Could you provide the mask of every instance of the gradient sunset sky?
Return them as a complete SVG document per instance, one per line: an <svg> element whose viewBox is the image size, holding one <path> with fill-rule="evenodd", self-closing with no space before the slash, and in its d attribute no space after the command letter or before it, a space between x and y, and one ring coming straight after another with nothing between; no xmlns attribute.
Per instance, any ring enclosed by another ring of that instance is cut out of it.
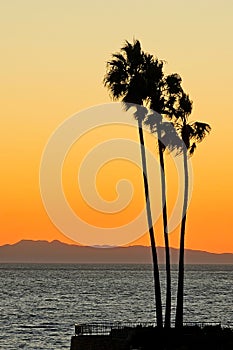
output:
<svg viewBox="0 0 233 350"><path fill-rule="evenodd" d="M44 208L41 198L39 184L39 171L42 153L49 138L56 128L67 118L84 109L111 101L108 92L103 86L102 82L106 68L106 63L114 52L119 51L125 40L139 39L144 50L166 61L165 70L167 74L175 72L181 75L185 89L195 104L190 119L204 121L210 124L212 128L210 135L199 145L192 160L194 175L193 193L188 213L186 247L214 252L233 252L233 226L232 222L233 192L232 180L233 176L232 148L233 128L233 47L232 42L233 24L232 20L233 4L232 0L183 0L107 1L51 0L47 1L15 0L8 2L2 2L0 6L1 66L1 136L0 140L1 154L1 226L0 245L11 244L23 239L44 240L50 241L56 239L69 243L73 243L53 225ZM107 179L109 173L117 173L119 178L126 175L135 183L135 199L124 218L117 216L109 224L113 225L114 221L125 220L133 214L133 209L139 211L143 197L139 170L125 165L124 161L115 160L112 165L112 170L107 168L102 170L103 179ZM109 200L114 199L115 189L114 180L106 184L99 173L99 186L101 194ZM72 175L72 165L75 161L75 147L67 161L66 180ZM74 192L79 190L69 183L67 190L67 197L71 202L75 200ZM170 234L172 247L178 247L178 229ZM142 238L130 244L150 244L146 233ZM108 225L108 217L100 216L96 218ZM163 245L162 235L159 233L157 244ZM156 225L157 232L161 232L161 219ZM103 133L103 139L112 132L106 129ZM90 140L95 144L95 135L90 135ZM172 188L172 178L169 177L169 188ZM104 183L107 187L101 191ZM171 201L174 194L171 189ZM85 206L82 213L85 217Z"/></svg>

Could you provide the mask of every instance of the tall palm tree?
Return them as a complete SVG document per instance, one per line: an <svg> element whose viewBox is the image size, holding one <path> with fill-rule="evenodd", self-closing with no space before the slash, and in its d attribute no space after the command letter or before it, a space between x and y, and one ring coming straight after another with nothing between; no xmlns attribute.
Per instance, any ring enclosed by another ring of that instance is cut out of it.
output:
<svg viewBox="0 0 233 350"><path fill-rule="evenodd" d="M183 142L182 150L183 158L184 180L184 194L181 225L180 236L179 262L178 277L177 301L176 308L175 327L183 327L183 310L184 288L184 253L185 233L187 213L188 199L189 180L188 167L188 157L193 155L198 143L200 143L210 131L211 129L210 125L202 122L196 122L188 123L188 117L191 113L192 109L192 101L190 101L189 96L184 93L182 93L179 103L179 107L177 113L177 129Z"/></svg>
<svg viewBox="0 0 233 350"><path fill-rule="evenodd" d="M161 295L160 281L157 252L152 217L149 192L146 158L144 143L144 138L142 124L145 114L145 109L143 106L143 101L145 101L148 95L148 74L147 67L149 62L153 60L152 56L144 53L141 49L141 43L136 39L132 44L126 41L125 45L121 48L120 53L112 54L112 60L107 63L107 72L104 78L104 85L109 89L112 96L115 100L121 99L124 104L126 109L130 108L130 104L134 104L137 105L137 111L135 114L138 124L138 128L141 152L142 165L143 169L144 190L146 203L147 215L152 254L155 292L156 314L157 327L163 327L163 321Z"/></svg>
<svg viewBox="0 0 233 350"><path fill-rule="evenodd" d="M173 126L170 122L166 122L162 121L162 115L166 116L170 119L176 115L177 109L176 105L181 93L181 79L179 75L175 74L164 76L162 70L163 62L155 58L153 62L150 66L151 83L148 92L148 101L150 107L154 112L145 119L145 124L150 126L151 131L157 134L160 166L160 173L162 198L162 203L163 229L165 248L166 280L166 295L165 318L165 327L170 329L171 323L171 277L170 254L168 231L167 198L166 200L166 180L165 175L164 152L168 147L170 151L180 147L178 146L179 140ZM157 66L161 67L161 73L160 77L157 72L158 71Z"/></svg>

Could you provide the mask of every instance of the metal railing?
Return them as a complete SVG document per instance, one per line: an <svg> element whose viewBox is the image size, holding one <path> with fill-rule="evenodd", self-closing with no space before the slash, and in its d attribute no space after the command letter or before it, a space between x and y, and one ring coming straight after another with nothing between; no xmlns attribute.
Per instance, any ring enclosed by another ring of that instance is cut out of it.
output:
<svg viewBox="0 0 233 350"><path fill-rule="evenodd" d="M155 327L156 324L153 322L103 322L99 323L86 323L76 324L75 327L75 335L108 335L113 330L119 330L128 328L143 327Z"/></svg>
<svg viewBox="0 0 233 350"><path fill-rule="evenodd" d="M82 335L108 335L110 334L112 330L126 330L131 328L142 327L156 327L156 323L154 322L101 322L99 323L87 323L75 324L75 335L79 336ZM209 326L223 327L230 327L230 329L233 325L232 324L222 325L221 322L184 322L184 326L188 326L192 327L196 326L202 328ZM172 324L173 328L174 324Z"/></svg>

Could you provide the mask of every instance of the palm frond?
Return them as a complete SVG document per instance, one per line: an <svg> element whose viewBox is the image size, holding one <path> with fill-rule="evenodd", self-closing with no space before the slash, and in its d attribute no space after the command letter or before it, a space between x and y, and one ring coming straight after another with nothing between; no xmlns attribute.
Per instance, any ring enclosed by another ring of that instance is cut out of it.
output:
<svg viewBox="0 0 233 350"><path fill-rule="evenodd" d="M206 123L200 122L194 122L191 124L194 131L193 138L197 141L195 142L200 142L210 133L211 129L210 125Z"/></svg>
<svg viewBox="0 0 233 350"><path fill-rule="evenodd" d="M193 155L196 148L197 147L195 142L194 142L189 149L189 155L192 156Z"/></svg>
<svg viewBox="0 0 233 350"><path fill-rule="evenodd" d="M168 121L169 122L162 122L160 126L161 130L161 140L165 146L165 147L169 152L176 151L177 154L181 153L182 149L182 141L178 134L176 129L175 128L173 123Z"/></svg>
<svg viewBox="0 0 233 350"><path fill-rule="evenodd" d="M165 80L166 82L166 87L169 94L176 94L180 93L182 89L181 86L182 79L181 78L178 74L174 73L169 75L168 75Z"/></svg>
<svg viewBox="0 0 233 350"><path fill-rule="evenodd" d="M123 54L119 53L114 53L116 54L112 54L113 60L115 60L119 61L126 66L127 62L127 61ZM111 61L107 62L110 63L111 63Z"/></svg>
<svg viewBox="0 0 233 350"><path fill-rule="evenodd" d="M191 124L187 124L185 121L185 123L181 123L180 129L179 130L182 140L184 143L187 149L189 149L191 145L191 141L195 133L195 130L193 128Z"/></svg>
<svg viewBox="0 0 233 350"><path fill-rule="evenodd" d="M190 99L188 94L184 93L183 89L178 101L177 102L178 105L177 108L175 112L175 117L178 119L186 120L189 115L190 115L192 111L193 103Z"/></svg>
<svg viewBox="0 0 233 350"><path fill-rule="evenodd" d="M156 133L157 132L158 124L161 123L162 119L162 116L158 113L154 111L153 111L148 114L147 114L144 120L144 124L147 126L149 126L150 130L152 133Z"/></svg>

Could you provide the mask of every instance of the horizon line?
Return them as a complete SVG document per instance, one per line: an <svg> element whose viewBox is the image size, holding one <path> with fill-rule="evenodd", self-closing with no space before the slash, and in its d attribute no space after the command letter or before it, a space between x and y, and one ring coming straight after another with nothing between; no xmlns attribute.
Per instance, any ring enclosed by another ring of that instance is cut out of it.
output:
<svg viewBox="0 0 233 350"><path fill-rule="evenodd" d="M71 243L63 242L59 240L55 239L50 241L49 240L41 239L33 240L35 239L22 239L14 243L7 243L0 245L0 247L9 246L13 246L18 244L22 242L34 242L32 243L44 242L50 244L56 242L69 246L75 246L83 248L88 248L105 249L124 248L141 247L146 248L150 248L150 245L142 245L137 244L133 245L121 246L100 245L91 246L89 245L82 245L78 243ZM227 254L233 254L233 252L213 252L205 250L200 249L186 248L185 249L186 251L190 251L201 252L205 253L218 255ZM179 248L174 247L170 247L170 249L180 250L179 249ZM157 246L157 248L166 248L163 246Z"/></svg>

